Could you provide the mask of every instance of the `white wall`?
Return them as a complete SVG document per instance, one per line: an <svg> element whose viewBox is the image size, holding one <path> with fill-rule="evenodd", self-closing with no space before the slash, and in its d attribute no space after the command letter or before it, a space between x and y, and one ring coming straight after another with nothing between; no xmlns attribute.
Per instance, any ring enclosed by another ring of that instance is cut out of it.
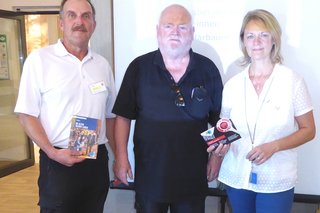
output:
<svg viewBox="0 0 320 213"><path fill-rule="evenodd" d="M60 1L58 0L0 0L0 9L7 10L13 10L12 7L15 6L58 6L60 5Z"/></svg>

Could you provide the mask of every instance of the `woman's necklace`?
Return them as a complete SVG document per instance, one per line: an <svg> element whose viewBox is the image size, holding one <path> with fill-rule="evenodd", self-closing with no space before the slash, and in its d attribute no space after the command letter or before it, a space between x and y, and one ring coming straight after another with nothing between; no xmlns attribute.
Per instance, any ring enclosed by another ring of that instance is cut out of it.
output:
<svg viewBox="0 0 320 213"><path fill-rule="evenodd" d="M273 68L267 72L267 74L256 75L252 70L250 66L249 73L249 77L255 90L258 95L262 92L264 85L266 81L270 76L272 73Z"/></svg>
<svg viewBox="0 0 320 213"><path fill-rule="evenodd" d="M266 81L269 77L271 74L271 73L265 76L249 76L254 88L256 92L259 96L260 94L261 93L263 88Z"/></svg>

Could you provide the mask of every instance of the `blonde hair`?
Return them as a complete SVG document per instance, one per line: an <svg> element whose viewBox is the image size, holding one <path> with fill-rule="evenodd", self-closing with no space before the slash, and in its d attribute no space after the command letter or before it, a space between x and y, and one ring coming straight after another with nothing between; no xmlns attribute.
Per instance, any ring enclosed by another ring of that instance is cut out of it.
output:
<svg viewBox="0 0 320 213"><path fill-rule="evenodd" d="M280 25L274 15L267 11L262 9L256 9L258 10L253 10L248 12L244 18L242 24L242 26L240 32L240 46L241 50L243 53L244 57L241 63L244 66L249 65L247 64L251 63L251 59L247 52L246 48L244 44L244 32L247 25L251 20L253 20L261 22L271 34L274 42L274 44L271 51L271 60L274 64L278 63L282 64L283 60L283 58L281 54L281 37L282 31Z"/></svg>

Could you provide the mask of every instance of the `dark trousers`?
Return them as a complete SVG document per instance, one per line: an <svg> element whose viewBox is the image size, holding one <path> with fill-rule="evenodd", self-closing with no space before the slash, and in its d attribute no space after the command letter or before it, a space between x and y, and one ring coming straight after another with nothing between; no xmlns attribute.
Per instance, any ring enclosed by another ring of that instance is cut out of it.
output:
<svg viewBox="0 0 320 213"><path fill-rule="evenodd" d="M135 204L136 212L139 213L167 213L170 208L170 213L204 213L205 211L205 197L199 197L191 198L185 201L175 202L170 203L164 202L159 202L151 200L146 196L136 194L136 200Z"/></svg>
<svg viewBox="0 0 320 213"><path fill-rule="evenodd" d="M108 155L107 150L105 145L99 145L98 154L97 159L87 159L80 163L76 164L71 167L68 167L50 159L48 157L44 152L40 150L40 175L38 180L39 192L39 198L40 196L39 204L41 213L103 213L104 204L106 199L109 187Z"/></svg>

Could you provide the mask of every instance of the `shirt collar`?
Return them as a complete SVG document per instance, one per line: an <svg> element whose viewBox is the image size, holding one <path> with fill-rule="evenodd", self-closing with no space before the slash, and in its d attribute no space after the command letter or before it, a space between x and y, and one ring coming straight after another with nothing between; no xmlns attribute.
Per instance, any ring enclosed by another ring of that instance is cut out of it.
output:
<svg viewBox="0 0 320 213"><path fill-rule="evenodd" d="M159 49L156 52L154 60L154 64L158 65L161 69L166 70L165 64L164 63L163 58ZM192 49L189 50L190 59L186 72L186 73L195 68L194 53Z"/></svg>
<svg viewBox="0 0 320 213"><path fill-rule="evenodd" d="M71 55L69 56L75 57L75 56L68 52L62 42L61 39L58 39L58 41L55 46L55 51L58 56L66 56ZM88 52L87 54L83 60L84 61L88 60L89 59L93 58L92 50L89 48L88 47Z"/></svg>

